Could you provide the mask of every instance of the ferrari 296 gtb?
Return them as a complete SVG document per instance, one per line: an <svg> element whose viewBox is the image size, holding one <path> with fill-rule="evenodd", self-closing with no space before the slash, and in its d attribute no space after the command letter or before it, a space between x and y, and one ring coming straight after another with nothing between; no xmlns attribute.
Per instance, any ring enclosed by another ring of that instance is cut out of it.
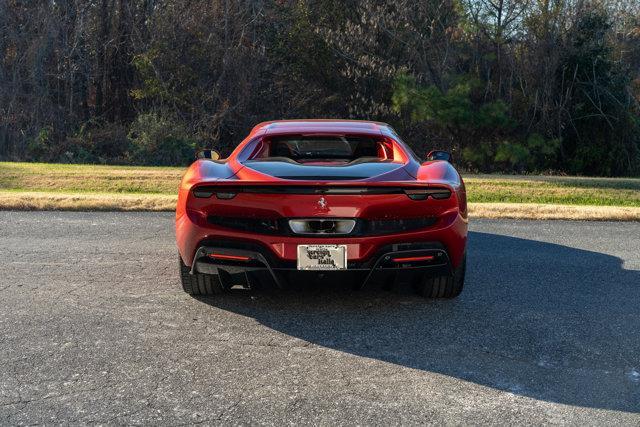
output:
<svg viewBox="0 0 640 427"><path fill-rule="evenodd" d="M421 295L434 298L450 298L461 294L465 276L467 228L467 204L463 180L450 162L450 155L443 151L431 151L424 161L420 160L388 124L377 122L340 120L284 120L258 124L225 160L209 149L202 151L186 172L181 182L176 213L176 229L182 287L191 295L219 294L234 286L281 288L315 279L359 287L376 286L391 287L398 283L409 283Z"/></svg>

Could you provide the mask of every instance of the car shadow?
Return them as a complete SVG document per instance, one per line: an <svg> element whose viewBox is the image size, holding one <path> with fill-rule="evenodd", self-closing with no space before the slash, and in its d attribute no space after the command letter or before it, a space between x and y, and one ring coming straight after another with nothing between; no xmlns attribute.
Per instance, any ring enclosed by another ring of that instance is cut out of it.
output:
<svg viewBox="0 0 640 427"><path fill-rule="evenodd" d="M623 269L621 258L554 244L473 231L470 235L466 289L459 298L452 300L426 300L407 294L376 291L357 291L316 289L278 294L253 294L246 291L233 292L221 298L200 300L206 304L251 317L269 328L320 346L411 368L433 372L539 400L586 407L638 412L640 407L640 271Z"/></svg>

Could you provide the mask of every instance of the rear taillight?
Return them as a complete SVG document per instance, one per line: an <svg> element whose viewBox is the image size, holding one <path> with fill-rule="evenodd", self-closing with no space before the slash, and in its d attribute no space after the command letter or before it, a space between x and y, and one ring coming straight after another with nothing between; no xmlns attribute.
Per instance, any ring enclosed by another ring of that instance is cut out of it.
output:
<svg viewBox="0 0 640 427"><path fill-rule="evenodd" d="M415 200L425 200L431 197L438 200L447 199L451 196L451 191L447 189L405 189L404 192L410 199Z"/></svg>
<svg viewBox="0 0 640 427"><path fill-rule="evenodd" d="M193 193L196 198L209 198L215 193L217 198L226 200L234 198L236 195L236 193L230 192L214 192L212 189L204 187L205 188L197 188L193 190Z"/></svg>
<svg viewBox="0 0 640 427"><path fill-rule="evenodd" d="M198 198L209 198L214 192L210 190L206 189L201 189L197 188L193 190L193 195Z"/></svg>
<svg viewBox="0 0 640 427"><path fill-rule="evenodd" d="M234 198L236 195L236 193L226 192L217 192L216 195L217 198L226 200Z"/></svg>

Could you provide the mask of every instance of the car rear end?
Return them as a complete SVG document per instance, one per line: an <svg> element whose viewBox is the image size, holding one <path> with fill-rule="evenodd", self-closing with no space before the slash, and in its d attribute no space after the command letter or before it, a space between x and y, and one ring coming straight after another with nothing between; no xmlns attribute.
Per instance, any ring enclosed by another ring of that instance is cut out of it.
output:
<svg viewBox="0 0 640 427"><path fill-rule="evenodd" d="M286 286L287 278L313 273L331 273L332 277L355 277L360 286L367 286L398 274L415 274L437 277L451 275L463 261L467 230L464 186L454 187L445 183L431 184L412 181L400 182L290 181L256 182L222 180L195 184L183 195L184 211L177 217L178 243L183 263L191 269L191 273L216 274L224 280L234 282L246 275L270 278L275 286Z"/></svg>
<svg viewBox="0 0 640 427"><path fill-rule="evenodd" d="M225 161L197 161L187 172L181 185L177 211L177 238L181 256L181 267L188 284L204 280L202 275L219 277L218 290L235 284L244 277L249 285L253 285L251 278L262 277L280 287L285 286L289 277L298 283L312 277L330 277L341 283L345 278L354 278L359 286L368 286L379 278L412 275L423 279L425 294L454 295L460 287L452 286L449 280L428 281L426 277L449 278L464 270L467 222L464 184L455 169L446 161L421 162L388 125L374 122L318 120L268 122L258 125Z"/></svg>

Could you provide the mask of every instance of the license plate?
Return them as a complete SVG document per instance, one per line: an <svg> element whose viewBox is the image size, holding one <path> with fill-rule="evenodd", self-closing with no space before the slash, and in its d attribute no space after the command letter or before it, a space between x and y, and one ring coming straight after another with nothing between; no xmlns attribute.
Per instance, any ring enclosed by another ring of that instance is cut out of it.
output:
<svg viewBox="0 0 640 427"><path fill-rule="evenodd" d="M298 245L297 250L297 266L298 270L342 270L346 269L347 263L347 245Z"/></svg>

